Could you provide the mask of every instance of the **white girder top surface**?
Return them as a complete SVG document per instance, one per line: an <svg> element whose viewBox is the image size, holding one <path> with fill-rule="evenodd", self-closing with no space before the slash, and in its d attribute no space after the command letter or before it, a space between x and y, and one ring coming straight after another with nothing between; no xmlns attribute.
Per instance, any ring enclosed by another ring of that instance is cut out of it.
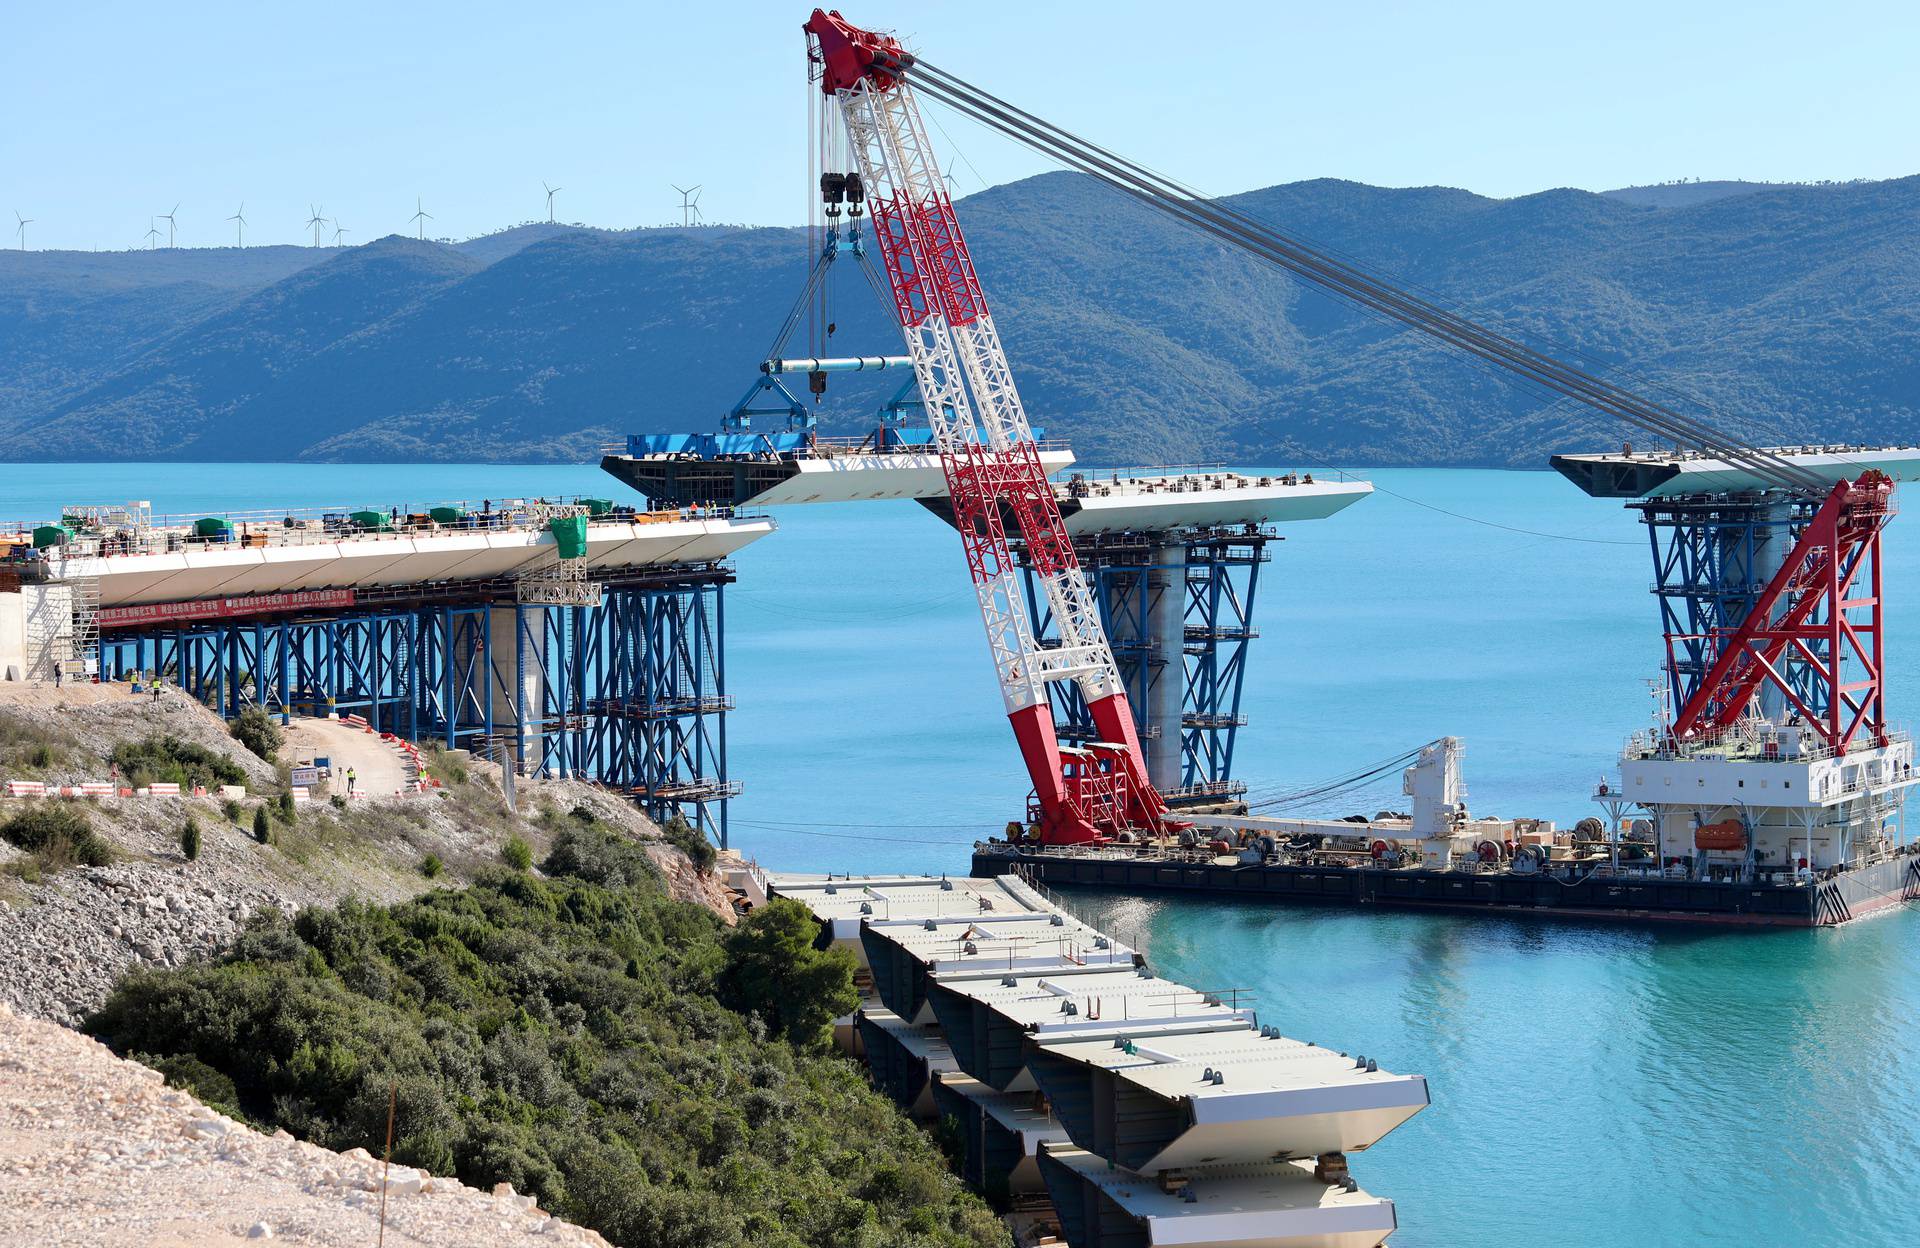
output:
<svg viewBox="0 0 1920 1248"><path fill-rule="evenodd" d="M1082 1149L1049 1145L1046 1155L1074 1171L1147 1226L1150 1245L1220 1248L1374 1248L1398 1226L1392 1202L1361 1190L1315 1180L1310 1161L1224 1167L1189 1176L1190 1201L1182 1193L1163 1191L1155 1180L1118 1169Z"/></svg>
<svg viewBox="0 0 1920 1248"><path fill-rule="evenodd" d="M1121 477L1118 481L1092 472L1081 486L1060 486L1068 532L1073 535L1123 531L1149 531L1169 528L1292 522L1326 518L1372 494L1373 486L1365 481L1307 479L1301 476L1256 476L1226 472L1205 472L1163 477Z"/></svg>
<svg viewBox="0 0 1920 1248"><path fill-rule="evenodd" d="M455 580L481 580L514 575L559 562L553 535L535 530L476 531L450 530L411 533L332 535L307 543L248 547L237 542L187 545L178 550L118 555L90 554L51 558L50 569L58 578L98 577L102 608L323 589L366 588ZM722 560L774 530L772 520L704 518L652 523L595 521L588 525L588 566L594 570Z"/></svg>
<svg viewBox="0 0 1920 1248"><path fill-rule="evenodd" d="M1210 1000L1207 995L1176 982L1131 970L1056 976L1044 973L1020 975L1010 988L993 979L937 980L940 985L1042 1038L1075 1034L1113 1035L1126 1030L1178 1023L1227 1025L1252 1018L1251 1010L1235 1010Z"/></svg>
<svg viewBox="0 0 1920 1248"><path fill-rule="evenodd" d="M752 498L752 506L946 497L948 491L940 455L930 448L899 452L838 454L830 457L805 457L794 460L796 474ZM1044 448L1038 453L1044 469L1050 473L1065 469L1075 461L1071 451L1061 448Z"/></svg>
<svg viewBox="0 0 1920 1248"><path fill-rule="evenodd" d="M868 928L926 966L934 974L1005 971L1061 966L1080 968L1106 965L1129 971L1134 963L1134 950L1070 918L1056 924L1052 914L1030 912L990 913L941 919L867 921Z"/></svg>
<svg viewBox="0 0 1920 1248"><path fill-rule="evenodd" d="M870 918L881 920L970 917L989 912L1030 913L1043 907L1034 891L1008 876L986 878L914 876L833 877L777 873L769 876L769 885L777 895L801 902L822 922Z"/></svg>
<svg viewBox="0 0 1920 1248"><path fill-rule="evenodd" d="M958 1071L958 1064L941 1032L935 1027L917 1026L877 1004L867 1003L860 1006L859 1014L891 1037L913 1056L927 1064L929 1070L943 1072Z"/></svg>
<svg viewBox="0 0 1920 1248"><path fill-rule="evenodd" d="M983 1112L1021 1139L1025 1154L1032 1157L1040 1143L1066 1146L1069 1142L1066 1130L1049 1114L1035 1107L1035 1096L1030 1092L1002 1092L963 1073L942 1071L938 1078L941 1087L957 1093L980 1107Z"/></svg>

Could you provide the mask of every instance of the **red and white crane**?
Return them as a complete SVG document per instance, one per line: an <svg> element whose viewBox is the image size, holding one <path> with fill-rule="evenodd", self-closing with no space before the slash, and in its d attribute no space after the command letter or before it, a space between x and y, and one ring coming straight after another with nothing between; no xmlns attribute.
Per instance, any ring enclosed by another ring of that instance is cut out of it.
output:
<svg viewBox="0 0 1920 1248"><path fill-rule="evenodd" d="M813 70L844 123L849 148L865 184L877 242L943 469L1007 711L1035 790L1030 816L1048 843L1087 842L1127 829L1158 830L1166 806L1148 782L1133 716L1094 601L1073 549L912 90L898 69L909 60L898 42L816 9L806 24ZM1078 683L1101 739L1085 748L1063 747L1056 734L1047 686L1067 679ZM1057 626L1058 644L1041 646L1017 585L1018 571L1006 537L1009 523L1017 525Z"/></svg>
<svg viewBox="0 0 1920 1248"><path fill-rule="evenodd" d="M1531 391L1578 401L1674 448L1671 465L1649 464L1644 456L1557 456L1592 493L1631 498L1662 486L1646 476L1711 463L1726 482L1708 490L1790 518L1791 549L1772 567L1753 566L1757 591L1731 592L1716 574L1669 579L1704 532L1730 530L1724 507L1704 526L1689 519L1658 521L1685 533L1670 557L1655 549L1677 711L1666 732L1671 747L1686 750L1756 720L1804 725L1832 753L1888 745L1884 704L1879 545L1892 509L1892 478L1855 455L1763 448L1494 330L1032 114L827 11L816 10L806 25L814 73L837 108L869 191L879 243L967 551L1006 701L1036 792L1034 816L1048 842L1086 841L1123 828L1158 829L1167 812L1146 778L1131 714L1096 609L1072 550L915 102L916 93L1317 288L1504 372ZM1039 647L1014 585L1005 525L1018 524L1061 634L1058 647ZM1078 682L1104 742L1085 752L1062 747L1054 734L1046 686L1065 678ZM1668 599L1692 601L1685 620Z"/></svg>

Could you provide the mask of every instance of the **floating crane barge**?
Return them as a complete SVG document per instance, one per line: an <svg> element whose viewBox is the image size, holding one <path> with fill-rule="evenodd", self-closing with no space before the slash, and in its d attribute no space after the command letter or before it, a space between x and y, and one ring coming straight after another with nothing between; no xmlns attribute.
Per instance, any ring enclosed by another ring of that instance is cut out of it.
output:
<svg viewBox="0 0 1920 1248"><path fill-rule="evenodd" d="M1624 499L1649 530L1667 661L1658 722L1627 740L1613 775L1592 794L1602 813L1565 832L1541 821L1470 821L1466 816L1457 739L1434 742L1404 774L1412 815L1385 821L1335 822L1192 813L1176 835L1119 838L1090 846L1052 846L1029 834L976 847L974 874L1014 872L1048 884L1298 902L1619 920L1818 927L1841 923L1920 895L1920 856L1904 834L1901 811L1914 779L1912 738L1886 724L1881 676L1880 534L1891 517L1893 482L1920 478L1920 449L1816 446L1774 452L1835 482L1818 504L1711 454L1558 455L1553 466L1592 496Z"/></svg>

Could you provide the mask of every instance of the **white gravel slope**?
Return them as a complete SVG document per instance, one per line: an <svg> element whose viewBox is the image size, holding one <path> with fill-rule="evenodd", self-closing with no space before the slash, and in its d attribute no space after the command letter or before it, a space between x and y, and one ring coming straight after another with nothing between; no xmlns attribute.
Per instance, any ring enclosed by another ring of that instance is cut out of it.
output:
<svg viewBox="0 0 1920 1248"><path fill-rule="evenodd" d="M381 1204L379 1161L360 1151L339 1155L284 1135L264 1136L207 1109L184 1093L166 1088L157 1072L115 1056L96 1041L58 1026L18 1016L0 1002L0 1245L174 1248L269 1242L336 1248L364 1248L377 1242ZM606 1245L598 1234L551 1218L509 1190L492 1195L396 1166L388 1178L385 1243L400 1248L466 1248L477 1245Z"/></svg>

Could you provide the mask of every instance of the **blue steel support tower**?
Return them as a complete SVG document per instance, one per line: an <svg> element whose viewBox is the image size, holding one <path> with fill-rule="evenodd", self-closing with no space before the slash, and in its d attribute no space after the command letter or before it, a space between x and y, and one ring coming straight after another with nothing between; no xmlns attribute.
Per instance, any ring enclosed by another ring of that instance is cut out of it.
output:
<svg viewBox="0 0 1920 1248"><path fill-rule="evenodd" d="M1272 557L1267 544L1282 540L1269 526L1231 525L1163 531L1092 534L1075 539L1076 554L1091 583L1157 786L1173 805L1232 801L1245 792L1246 784L1232 777L1237 730L1247 722L1240 709L1250 642L1259 635L1251 621L1260 566ZM1077 743L1097 739L1083 700L1056 690L1054 709L1060 739ZM1052 639L1052 617L1030 574L1024 578L1028 609L1044 642ZM1177 717L1154 714L1162 704L1177 712Z"/></svg>
<svg viewBox="0 0 1920 1248"><path fill-rule="evenodd" d="M130 673L158 674L229 718L255 704L279 715L360 714L377 730L515 765L518 775L591 780L631 795L656 821L678 815L727 847L729 800L740 788L727 774L725 715L733 704L725 688L723 588L734 576L722 562L626 569L599 583L599 602L587 606L519 602L511 582L439 583L392 591L390 601L266 618L136 626L103 631L100 646L102 680L125 680Z"/></svg>
<svg viewBox="0 0 1920 1248"><path fill-rule="evenodd" d="M1627 506L1639 512L1648 532L1655 568L1654 592L1670 654L1668 670L1670 705L1676 709L1686 704L1717 657L1721 640L1737 630L1812 518L1814 503L1773 493L1746 491L1672 495L1631 501ZM1809 665L1790 651L1783 658L1783 674L1805 704L1818 713L1826 711L1826 683L1814 679Z"/></svg>

